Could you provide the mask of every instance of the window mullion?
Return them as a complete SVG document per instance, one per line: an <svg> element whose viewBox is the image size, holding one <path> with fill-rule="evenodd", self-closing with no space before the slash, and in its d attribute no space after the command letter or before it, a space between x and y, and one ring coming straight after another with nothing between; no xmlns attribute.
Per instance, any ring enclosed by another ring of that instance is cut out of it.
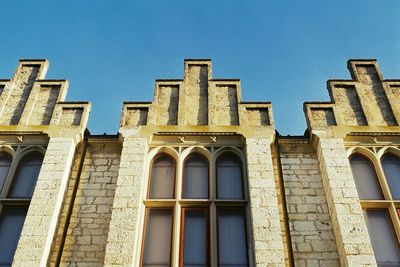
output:
<svg viewBox="0 0 400 267"><path fill-rule="evenodd" d="M174 219L173 226L174 224L173 231L171 253L171 266L178 266L179 264L179 252L180 246L181 231L180 232L181 224L181 216L182 212L181 211L181 207L178 201L177 201L175 206L174 209Z"/></svg>
<svg viewBox="0 0 400 267"><path fill-rule="evenodd" d="M17 167L18 163L19 159L18 161L14 156L12 159L12 162L8 171L2 190L0 190L0 199L4 199L8 196L7 195L12 183L12 181L16 172Z"/></svg>
<svg viewBox="0 0 400 267"><path fill-rule="evenodd" d="M389 212L392 222L397 238L397 241L400 245L400 224L399 215L396 208L394 203L391 203L389 210Z"/></svg>
<svg viewBox="0 0 400 267"><path fill-rule="evenodd" d="M218 266L218 261L217 252L218 248L217 227L217 219L216 204L213 202L210 207L209 219L210 227L210 254L210 262L211 266Z"/></svg>

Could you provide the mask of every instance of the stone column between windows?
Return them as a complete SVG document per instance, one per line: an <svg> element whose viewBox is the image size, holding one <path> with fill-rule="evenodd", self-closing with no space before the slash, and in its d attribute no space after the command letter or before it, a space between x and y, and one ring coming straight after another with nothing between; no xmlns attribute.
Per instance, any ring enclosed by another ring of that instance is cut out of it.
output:
<svg viewBox="0 0 400 267"><path fill-rule="evenodd" d="M252 228L254 247L255 265L260 266L285 266L284 249L280 224L277 193L274 177L271 151L270 144L270 138L247 138L246 141L248 172L249 193Z"/></svg>
<svg viewBox="0 0 400 267"><path fill-rule="evenodd" d="M376 263L373 250L359 200L358 195L343 140L340 138L319 138L318 141L317 153L322 177L323 185L327 200L336 242L338 249L340 258L341 266L376 266Z"/></svg>
<svg viewBox="0 0 400 267"><path fill-rule="evenodd" d="M75 150L75 142L73 138L50 138L38 178L21 234L14 258L13 262L13 266L47 266L51 247L53 241L58 220L61 210L62 203L65 194L71 166Z"/></svg>
<svg viewBox="0 0 400 267"><path fill-rule="evenodd" d="M124 138L119 170L112 212L112 216L110 224L106 249L104 266L132 266L136 260L134 256L140 247L138 243L140 233L138 233L139 219L139 209L141 205L141 193L144 171L145 160L147 153L147 138L137 138L132 136Z"/></svg>

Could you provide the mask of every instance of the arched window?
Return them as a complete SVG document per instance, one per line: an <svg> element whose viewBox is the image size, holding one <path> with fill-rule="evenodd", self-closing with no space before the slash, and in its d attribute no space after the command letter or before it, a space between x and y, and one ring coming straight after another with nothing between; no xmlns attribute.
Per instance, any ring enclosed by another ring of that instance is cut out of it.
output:
<svg viewBox="0 0 400 267"><path fill-rule="evenodd" d="M175 172L176 167L175 160L166 154L157 155L153 161L150 182L150 187L148 193L148 198L153 199L170 199L174 198Z"/></svg>
<svg viewBox="0 0 400 267"><path fill-rule="evenodd" d="M400 199L400 159L392 154L385 154L382 158L381 162L385 175L388 184L391 192L393 200L394 199Z"/></svg>
<svg viewBox="0 0 400 267"><path fill-rule="evenodd" d="M359 155L356 155L350 158L350 163L356 186L360 199L383 199L383 196L381 188L379 184L377 176L373 166L371 162L365 158Z"/></svg>
<svg viewBox="0 0 400 267"><path fill-rule="evenodd" d="M197 154L190 155L184 164L183 190L182 196L186 199L208 199L209 175L209 164L207 159L199 154L195 153Z"/></svg>
<svg viewBox="0 0 400 267"><path fill-rule="evenodd" d="M9 154L5 153L0 153L0 193L2 189L6 179L12 162L12 158Z"/></svg>
<svg viewBox="0 0 400 267"><path fill-rule="evenodd" d="M32 152L24 157L19 162L16 168L15 167L11 168L9 167L14 163L9 155L0 154L0 181L2 188L0 187L0 242L0 266L11 266L14 255L22 229L32 195L40 170L43 159L43 155L38 152ZM8 173L9 169L16 170L14 173ZM5 181L9 179L12 181Z"/></svg>
<svg viewBox="0 0 400 267"><path fill-rule="evenodd" d="M242 168L241 161L235 154L231 153L225 153L218 157L216 164L217 166L217 199L244 199L243 189Z"/></svg>
<svg viewBox="0 0 400 267"><path fill-rule="evenodd" d="M249 266L246 212L248 201L244 189L242 162L236 154L227 152L220 155L216 161L215 170L210 171L210 163L206 157L199 153L190 153L182 163L182 172L178 172L180 182L175 184L177 163L170 155L163 153L156 156L150 166L149 185L147 197L144 201L145 213L140 266L182 266ZM183 192L179 195L174 195L174 191ZM218 240L216 244L212 243L213 240Z"/></svg>
<svg viewBox="0 0 400 267"><path fill-rule="evenodd" d="M8 193L8 198L31 198L33 193L34 188L39 174L43 159L42 154L36 152L30 154L26 156L20 161L10 189Z"/></svg>

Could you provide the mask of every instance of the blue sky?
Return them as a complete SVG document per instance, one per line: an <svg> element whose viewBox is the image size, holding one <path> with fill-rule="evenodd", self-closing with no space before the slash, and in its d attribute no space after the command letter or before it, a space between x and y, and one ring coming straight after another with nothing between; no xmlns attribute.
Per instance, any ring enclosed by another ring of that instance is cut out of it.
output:
<svg viewBox="0 0 400 267"><path fill-rule="evenodd" d="M64 1L2 1L0 7L2 11L0 27L0 78L11 78L19 58L46 58L51 62L47 78L67 78L70 84L67 100L74 101L87 100L93 103L89 126L91 133L116 133L123 101L149 101L153 99L154 80L160 78L183 78L183 59L188 58L211 58L213 62L213 78L241 78L242 100L251 101L272 101L277 131L284 135L302 134L306 127L302 106L304 101L327 101L326 80L336 78L350 78L345 62L351 58L377 58L385 78L400 78L400 0L327 1L323 0L291 1L248 1L230 0L210 1L160 0L138 1L106 0Z"/></svg>

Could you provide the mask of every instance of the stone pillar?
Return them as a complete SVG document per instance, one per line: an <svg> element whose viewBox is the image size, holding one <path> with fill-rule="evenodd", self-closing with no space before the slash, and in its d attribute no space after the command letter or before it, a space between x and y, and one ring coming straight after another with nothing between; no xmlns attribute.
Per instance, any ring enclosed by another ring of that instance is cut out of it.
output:
<svg viewBox="0 0 400 267"><path fill-rule="evenodd" d="M50 138L47 149L38 178L21 235L14 258L13 266L47 266L51 247L54 237L63 199L65 194L71 166L75 150L75 143L73 138Z"/></svg>
<svg viewBox="0 0 400 267"><path fill-rule="evenodd" d="M317 151L324 189L326 196L336 241L342 266L376 266L374 254L366 225L364 219L355 184L345 148L342 138L319 138L318 143Z"/></svg>
<svg viewBox="0 0 400 267"><path fill-rule="evenodd" d="M249 189L250 209L252 221L252 230L254 245L255 266L285 266L284 250L279 215L277 192L274 177L271 151L270 146L270 139L264 138L246 138L247 151L248 177Z"/></svg>
<svg viewBox="0 0 400 267"><path fill-rule="evenodd" d="M139 212L141 204L141 192L143 180L145 160L147 153L147 139L143 138L129 137L124 138L120 162L120 167L118 175L111 220L110 224L106 249L104 266L134 266L134 254L140 244L137 244L138 236L142 233L138 233L139 217Z"/></svg>

